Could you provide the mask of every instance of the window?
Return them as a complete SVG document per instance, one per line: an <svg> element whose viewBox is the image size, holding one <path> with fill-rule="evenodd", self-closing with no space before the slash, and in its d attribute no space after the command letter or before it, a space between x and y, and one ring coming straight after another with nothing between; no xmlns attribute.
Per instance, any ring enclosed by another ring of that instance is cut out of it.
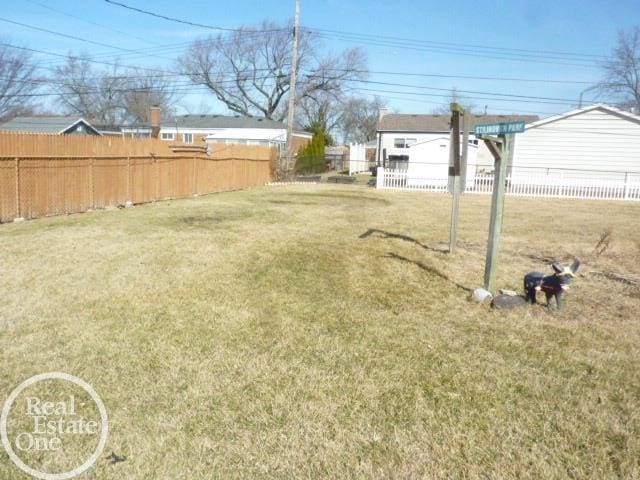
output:
<svg viewBox="0 0 640 480"><path fill-rule="evenodd" d="M175 137L174 133L164 132L161 135L162 140L174 140L175 138Z"/></svg>
<svg viewBox="0 0 640 480"><path fill-rule="evenodd" d="M409 148L409 147L417 142L417 138L394 138L394 148Z"/></svg>
<svg viewBox="0 0 640 480"><path fill-rule="evenodd" d="M184 133L183 136L183 142L188 144L192 144L193 142L193 134L191 133Z"/></svg>

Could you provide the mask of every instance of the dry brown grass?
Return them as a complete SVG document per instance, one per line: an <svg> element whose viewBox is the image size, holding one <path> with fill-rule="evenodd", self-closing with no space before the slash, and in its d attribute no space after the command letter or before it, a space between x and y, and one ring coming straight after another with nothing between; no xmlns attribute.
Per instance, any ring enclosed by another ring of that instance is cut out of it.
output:
<svg viewBox="0 0 640 480"><path fill-rule="evenodd" d="M552 314L540 307L498 313L471 301L467 290L481 286L488 221L489 197L462 198L459 249L453 256L442 252L448 238L449 196L435 194L383 192L358 186L308 186L265 188L148 205L112 212L99 212L0 226L2 273L0 280L0 400L28 376L51 370L67 371L90 382L105 400L112 423L107 451L127 456L127 461L110 466L104 458L87 478L113 479L172 478L634 478L640 477L640 364L639 287L588 273L594 270L640 279L639 204L507 198L498 286L520 291L522 275L531 270L550 270L539 258L582 259L585 267L568 295L565 312ZM0 479L24 478L1 452ZM593 251L604 229L612 230L612 242L599 257Z"/></svg>

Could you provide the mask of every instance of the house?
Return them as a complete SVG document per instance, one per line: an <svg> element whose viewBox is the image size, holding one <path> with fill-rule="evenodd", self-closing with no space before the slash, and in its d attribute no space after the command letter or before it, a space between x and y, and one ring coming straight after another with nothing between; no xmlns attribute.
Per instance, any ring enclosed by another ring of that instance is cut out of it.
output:
<svg viewBox="0 0 640 480"><path fill-rule="evenodd" d="M431 144L424 147L412 149L413 145L434 141L450 135L450 115L426 114L388 114L385 109L381 109L378 123L377 134L378 145L377 158L378 165L391 168L407 169L410 162L435 165L431 170L438 168L442 171L441 176L446 178L449 161L449 149L440 146L436 148ZM479 143L472 131L476 124L483 124L520 121L527 123L537 121L540 117L525 115L470 115L469 128L470 132L469 139L470 145L477 146L475 163L478 169L483 168L489 169L493 167L493 158L483 142Z"/></svg>
<svg viewBox="0 0 640 480"><path fill-rule="evenodd" d="M97 128L81 117L75 116L23 116L16 117L0 125L0 130L7 131L30 133L40 133L62 135L88 135L101 136L102 134Z"/></svg>
<svg viewBox="0 0 640 480"><path fill-rule="evenodd" d="M285 145L287 130L284 124L271 119L241 116L229 116L212 114L194 114L177 116L165 121L160 122L158 110L155 116L152 110L151 130L159 124L158 136L161 140L182 142L189 144L216 143L277 146ZM306 132L294 132L294 145L300 146L309 142L313 134Z"/></svg>
<svg viewBox="0 0 640 480"><path fill-rule="evenodd" d="M625 112L604 104L598 104L543 119L526 126L525 132L515 135L515 142L511 172L513 183L521 179L544 176L552 176L565 180L583 180L598 182L606 181L619 182L640 181L640 116Z"/></svg>
<svg viewBox="0 0 640 480"><path fill-rule="evenodd" d="M177 116L164 120L160 118L160 108L154 107L151 112L151 124L139 124L120 127L125 136L148 137L156 137L164 141L179 142L189 144L204 145L204 141L210 144L218 143L254 145L280 146L285 144L287 130L284 124L271 119L239 116L230 116L210 114L193 114ZM312 133L295 131L294 136L294 149L311 141Z"/></svg>

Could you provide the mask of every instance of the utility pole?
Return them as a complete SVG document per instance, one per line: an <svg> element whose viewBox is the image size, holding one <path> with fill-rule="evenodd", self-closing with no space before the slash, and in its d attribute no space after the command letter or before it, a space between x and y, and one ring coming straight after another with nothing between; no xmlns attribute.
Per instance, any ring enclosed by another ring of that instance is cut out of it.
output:
<svg viewBox="0 0 640 480"><path fill-rule="evenodd" d="M289 98L287 122L287 133L285 153L285 157L283 162L281 162L281 170L280 174L289 177L292 173L295 167L294 161L293 132L293 127L295 115L295 103L298 62L298 49L300 29L300 0L295 0L295 11L293 37L293 45L291 67L290 87Z"/></svg>

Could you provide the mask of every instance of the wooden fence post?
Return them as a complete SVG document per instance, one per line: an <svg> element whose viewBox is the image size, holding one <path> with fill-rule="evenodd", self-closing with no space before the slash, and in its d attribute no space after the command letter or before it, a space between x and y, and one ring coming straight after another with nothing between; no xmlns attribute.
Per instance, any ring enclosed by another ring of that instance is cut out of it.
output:
<svg viewBox="0 0 640 480"><path fill-rule="evenodd" d="M133 203L131 192L131 182L132 184L131 175L131 171L130 158L131 157L127 156L127 176L126 197L126 201Z"/></svg>
<svg viewBox="0 0 640 480"><path fill-rule="evenodd" d="M197 180L196 171L197 165L196 156L192 156L192 189L191 194L195 196L198 192L197 191Z"/></svg>
<svg viewBox="0 0 640 480"><path fill-rule="evenodd" d="M459 206L461 190L460 175L460 117L464 114L464 110L458 103L451 103L451 126L450 149L450 155L452 162L449 172L449 177L451 181L452 199L449 254L454 251L457 239L457 229L459 213Z"/></svg>
<svg viewBox="0 0 640 480"><path fill-rule="evenodd" d="M90 159L89 170L89 190L90 188L89 195L89 202L90 206L89 208L93 209L95 208L94 185L94 159L92 158Z"/></svg>
<svg viewBox="0 0 640 480"><path fill-rule="evenodd" d="M510 135L500 135L500 139L492 139L489 137L484 138L485 143L494 156L494 175L490 221L489 234L484 277L484 288L490 292L494 292L498 261L503 216L506 176L510 143Z"/></svg>
<svg viewBox="0 0 640 480"><path fill-rule="evenodd" d="M15 157L15 187L16 193L15 197L16 201L16 218L21 218L20 205L20 159Z"/></svg>
<svg viewBox="0 0 640 480"><path fill-rule="evenodd" d="M156 192L155 199L156 201L160 200L160 166L158 160L155 156L152 156L154 164L155 164L156 188Z"/></svg>

